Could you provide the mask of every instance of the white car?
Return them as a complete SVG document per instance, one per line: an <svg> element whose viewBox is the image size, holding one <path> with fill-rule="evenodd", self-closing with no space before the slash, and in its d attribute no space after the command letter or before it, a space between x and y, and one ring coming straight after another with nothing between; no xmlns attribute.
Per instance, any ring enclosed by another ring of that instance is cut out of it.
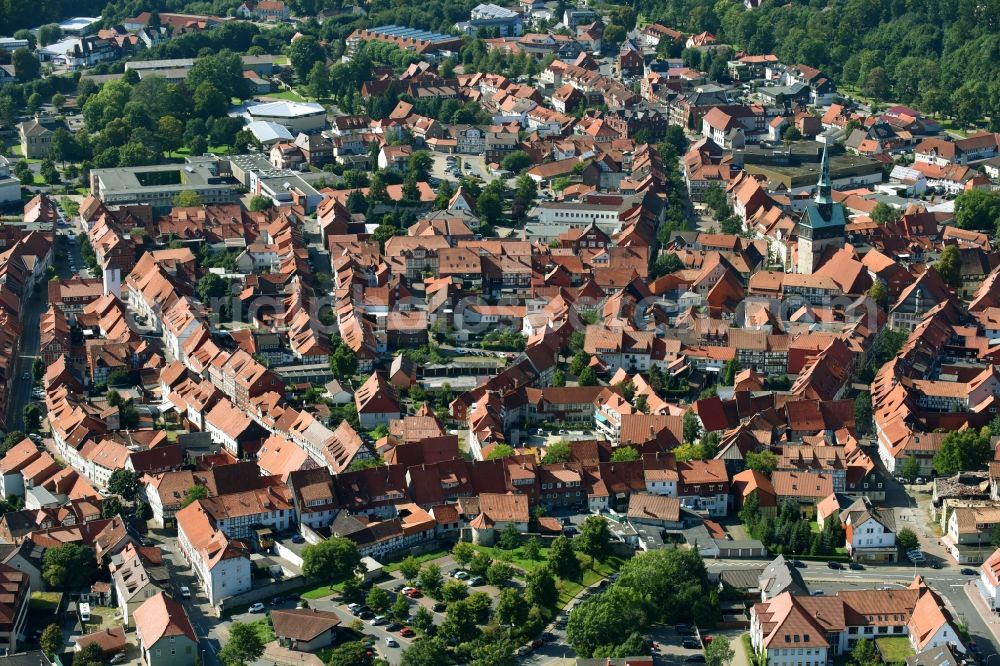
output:
<svg viewBox="0 0 1000 666"><path fill-rule="evenodd" d="M189 587L185 586L181 586L180 589L180 593L182 598L187 599L191 597L191 593Z"/></svg>
<svg viewBox="0 0 1000 666"><path fill-rule="evenodd" d="M469 578L469 574L465 571L461 570L457 570L452 572L451 576L456 579L460 580L464 580Z"/></svg>
<svg viewBox="0 0 1000 666"><path fill-rule="evenodd" d="M256 602L249 607L248 610L251 613L261 613L265 611L265 607L263 603L259 602Z"/></svg>
<svg viewBox="0 0 1000 666"><path fill-rule="evenodd" d="M397 642L394 638L390 637L385 637L385 643L387 647L393 648L398 647L398 643Z"/></svg>
<svg viewBox="0 0 1000 666"><path fill-rule="evenodd" d="M125 652L121 652L113 656L108 663L113 665L116 664L120 664L125 662L128 660L127 656Z"/></svg>
<svg viewBox="0 0 1000 666"><path fill-rule="evenodd" d="M386 623L387 621L385 616L381 615L377 615L369 621L370 626L378 626Z"/></svg>

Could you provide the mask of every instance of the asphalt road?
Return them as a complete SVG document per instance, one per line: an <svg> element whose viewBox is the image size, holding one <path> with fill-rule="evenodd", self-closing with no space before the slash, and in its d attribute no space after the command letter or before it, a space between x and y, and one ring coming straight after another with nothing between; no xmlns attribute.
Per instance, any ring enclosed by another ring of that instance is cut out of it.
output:
<svg viewBox="0 0 1000 666"><path fill-rule="evenodd" d="M23 410L30 400L33 383L31 376L32 367L39 350L39 322L41 313L47 308L47 286L44 282L38 286L34 295L22 304L21 318L22 330L20 341L20 348L11 380L11 390L8 402L7 422L9 431L23 429Z"/></svg>

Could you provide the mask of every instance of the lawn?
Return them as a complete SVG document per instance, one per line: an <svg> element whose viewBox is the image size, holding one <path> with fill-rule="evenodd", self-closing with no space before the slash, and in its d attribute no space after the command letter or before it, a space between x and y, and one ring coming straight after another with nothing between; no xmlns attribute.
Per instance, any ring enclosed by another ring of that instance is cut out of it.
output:
<svg viewBox="0 0 1000 666"><path fill-rule="evenodd" d="M276 640L276 636L266 617L249 623L257 635L260 639L262 643L266 644Z"/></svg>
<svg viewBox="0 0 1000 666"><path fill-rule="evenodd" d="M90 633L121 624L120 619L116 619L116 608L91 605L91 621L84 624L84 633Z"/></svg>
<svg viewBox="0 0 1000 666"><path fill-rule="evenodd" d="M450 551L446 550L436 550L414 557L414 559L419 565L448 555ZM398 570L403 560L399 560L385 565L383 569L385 573L390 573Z"/></svg>
<svg viewBox="0 0 1000 666"><path fill-rule="evenodd" d="M611 557L602 562L596 562L594 566L583 570L582 583L578 583L574 581L560 580L556 583L559 593L557 606L562 609L585 588L595 584L619 570L625 560L618 557ZM578 555L582 561L582 556Z"/></svg>
<svg viewBox="0 0 1000 666"><path fill-rule="evenodd" d="M908 638L899 636L876 638L875 642L877 647L885 662L889 664L905 663L908 657L914 655L914 652Z"/></svg>
<svg viewBox="0 0 1000 666"><path fill-rule="evenodd" d="M60 601L62 594L58 592L32 592L29 604L30 611L43 613L45 612L54 613Z"/></svg>
<svg viewBox="0 0 1000 666"><path fill-rule="evenodd" d="M178 158L182 159L188 157L190 153L190 149L187 147L183 147L168 153L167 158ZM210 146L210 145L207 150L212 153L221 154L227 154L231 146L225 145Z"/></svg>
<svg viewBox="0 0 1000 666"><path fill-rule="evenodd" d="M343 582L332 585L325 585L310 589L300 594L301 598L306 599L318 599L341 593L343 590L344 584Z"/></svg>
<svg viewBox="0 0 1000 666"><path fill-rule="evenodd" d="M293 90L292 89L276 93L269 93L264 97L273 98L296 102L305 102L310 100L302 96Z"/></svg>
<svg viewBox="0 0 1000 666"><path fill-rule="evenodd" d="M550 548L539 548L539 556L537 560L528 559L524 554L524 550L523 546L515 550L507 550L496 547L490 547L472 544L474 548L478 551L486 554L495 560L499 560L504 561L527 572L533 571L538 566L544 564L547 560Z"/></svg>

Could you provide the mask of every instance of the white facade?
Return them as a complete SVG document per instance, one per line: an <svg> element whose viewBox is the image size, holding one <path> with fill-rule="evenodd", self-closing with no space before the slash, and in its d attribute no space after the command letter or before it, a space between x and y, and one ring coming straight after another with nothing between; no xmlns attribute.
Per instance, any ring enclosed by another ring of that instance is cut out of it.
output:
<svg viewBox="0 0 1000 666"><path fill-rule="evenodd" d="M244 556L219 560L210 566L202 557L200 553L194 550L182 528L178 527L178 543L183 554L200 580L202 588L208 599L210 604L215 605L222 599L249 591L252 587L251 564L249 558Z"/></svg>

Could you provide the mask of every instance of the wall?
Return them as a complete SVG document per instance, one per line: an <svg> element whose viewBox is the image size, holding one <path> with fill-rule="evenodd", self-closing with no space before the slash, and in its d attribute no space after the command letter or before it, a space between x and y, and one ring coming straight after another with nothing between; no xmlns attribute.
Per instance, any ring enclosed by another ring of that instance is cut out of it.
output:
<svg viewBox="0 0 1000 666"><path fill-rule="evenodd" d="M222 614L258 601L268 600L280 594L302 589L308 580L302 576L287 577L280 582L256 586L246 592L222 599L218 605L214 607L216 612L221 616Z"/></svg>

